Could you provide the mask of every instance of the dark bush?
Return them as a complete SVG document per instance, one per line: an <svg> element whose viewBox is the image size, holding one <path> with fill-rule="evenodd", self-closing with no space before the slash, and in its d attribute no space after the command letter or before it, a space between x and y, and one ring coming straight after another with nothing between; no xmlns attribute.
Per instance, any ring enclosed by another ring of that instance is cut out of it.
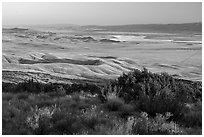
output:
<svg viewBox="0 0 204 137"><path fill-rule="evenodd" d="M16 96L19 100L20 99L24 100L28 98L29 94L25 92L23 93L24 92L20 93L17 93Z"/></svg>
<svg viewBox="0 0 204 137"><path fill-rule="evenodd" d="M124 101L119 98L111 98L113 99L109 99L104 105L105 108L109 111L119 111L122 106L124 105Z"/></svg>
<svg viewBox="0 0 204 137"><path fill-rule="evenodd" d="M4 100L8 101L12 99L14 97L16 97L11 93L4 93L3 91L2 96L2 100Z"/></svg>
<svg viewBox="0 0 204 137"><path fill-rule="evenodd" d="M201 99L202 92L201 91L201 82L194 82L176 79L166 73L159 74L155 74L150 72L145 68L142 70L135 70L118 78L116 81L112 82L102 90L104 92L103 95L107 95L107 93L111 93L115 92L119 98L123 98L126 103L135 104L135 108L139 111L147 112L149 115L154 117L158 113L163 114L170 111L173 115L173 119L176 120L180 119L182 115L181 113L182 109L186 103L194 103Z"/></svg>

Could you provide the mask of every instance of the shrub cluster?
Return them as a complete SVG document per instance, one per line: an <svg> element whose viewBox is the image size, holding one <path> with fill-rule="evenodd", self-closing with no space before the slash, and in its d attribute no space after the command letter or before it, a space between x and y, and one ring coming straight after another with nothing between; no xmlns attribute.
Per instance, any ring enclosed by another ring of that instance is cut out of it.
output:
<svg viewBox="0 0 204 137"><path fill-rule="evenodd" d="M15 135L28 134L42 135L67 134L71 135L76 134L98 134L111 135L154 134L201 134L202 130L202 83L176 79L165 73L159 74L154 74L144 69L142 70L135 70L127 74L124 74L116 80L110 82L103 87L97 85L87 84L74 84L70 85L66 84L51 83L45 84L29 80L18 84L6 83L2 83L2 87L3 91L2 96L2 133L5 134Z"/></svg>
<svg viewBox="0 0 204 137"><path fill-rule="evenodd" d="M85 92L89 92L93 94L100 93L100 86L93 84L83 83L85 84L78 84L74 83L72 84L54 83L41 83L37 81L32 80L34 79L29 79L24 82L16 84L12 83L8 83L2 82L2 88L3 92L17 93L22 92L27 92L35 94L44 93L54 92L58 92L58 91L66 94L70 94L76 92L84 91Z"/></svg>
<svg viewBox="0 0 204 137"><path fill-rule="evenodd" d="M167 112L173 113L172 120L178 121L183 118L188 116L186 115L187 105L202 101L202 89L201 82L194 82L176 79L166 73L158 74L151 73L146 69L141 70L135 70L127 74L124 74L116 80L108 84L102 91L102 96L107 99L107 94L113 93L120 98L122 98L125 102L134 106L137 111L141 111L146 112L151 116L155 117L157 113L164 114ZM193 106L196 107L198 106Z"/></svg>

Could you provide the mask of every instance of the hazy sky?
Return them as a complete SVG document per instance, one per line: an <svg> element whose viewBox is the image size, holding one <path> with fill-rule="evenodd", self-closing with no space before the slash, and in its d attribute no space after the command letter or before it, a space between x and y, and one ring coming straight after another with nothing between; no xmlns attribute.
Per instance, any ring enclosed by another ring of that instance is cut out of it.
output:
<svg viewBox="0 0 204 137"><path fill-rule="evenodd" d="M36 3L10 3L12 2L6 3L4 2L2 5L2 13L3 25L20 25L43 24L67 24L90 25L107 25L130 24L139 24L162 23L175 23L198 22L202 22L202 2L196 3L179 2L150 3L144 2L146 3L133 2L135 3L98 3L100 2L94 3L44 3L40 2Z"/></svg>

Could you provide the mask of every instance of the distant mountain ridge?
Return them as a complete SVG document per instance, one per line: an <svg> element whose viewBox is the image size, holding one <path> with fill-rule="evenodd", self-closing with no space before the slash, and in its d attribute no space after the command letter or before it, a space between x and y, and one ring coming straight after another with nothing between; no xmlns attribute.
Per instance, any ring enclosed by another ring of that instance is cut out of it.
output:
<svg viewBox="0 0 204 137"><path fill-rule="evenodd" d="M185 32L194 33L202 33L202 23L200 22L196 23L191 23L173 24L139 24L121 25L111 25L107 26L91 25L83 26L81 27L86 28L92 30L108 31L125 32L153 32L170 33L187 33Z"/></svg>
<svg viewBox="0 0 204 137"><path fill-rule="evenodd" d="M201 35L202 33L202 22L198 22L196 23L191 23L173 24L137 24L119 25L106 25L108 26L102 25L81 25L63 24L56 24L38 25L24 26L23 28L27 27L30 28L46 28L50 29L51 28L55 29L64 30L84 31L95 31L114 32L138 32L157 33L182 33L197 34ZM19 28L19 26L12 26L8 27L3 26L3 29L10 28L8 29L12 29Z"/></svg>

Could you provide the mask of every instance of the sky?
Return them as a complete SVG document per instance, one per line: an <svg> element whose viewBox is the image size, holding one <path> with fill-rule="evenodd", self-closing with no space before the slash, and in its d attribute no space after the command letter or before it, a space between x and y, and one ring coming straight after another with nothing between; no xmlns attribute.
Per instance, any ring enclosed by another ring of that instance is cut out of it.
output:
<svg viewBox="0 0 204 137"><path fill-rule="evenodd" d="M49 2L32 2L24 3L20 2L16 3L12 2L2 2L2 21L3 25L29 25L52 24L65 24L88 25L113 25L136 24L164 24L177 23L202 22L202 2L162 2L152 2L154 3L146 2L134 2L130 3L118 2L114 2L110 3L100 2L93 3L87 2L84 3L80 2L73 3L69 2L58 2L53 3Z"/></svg>

